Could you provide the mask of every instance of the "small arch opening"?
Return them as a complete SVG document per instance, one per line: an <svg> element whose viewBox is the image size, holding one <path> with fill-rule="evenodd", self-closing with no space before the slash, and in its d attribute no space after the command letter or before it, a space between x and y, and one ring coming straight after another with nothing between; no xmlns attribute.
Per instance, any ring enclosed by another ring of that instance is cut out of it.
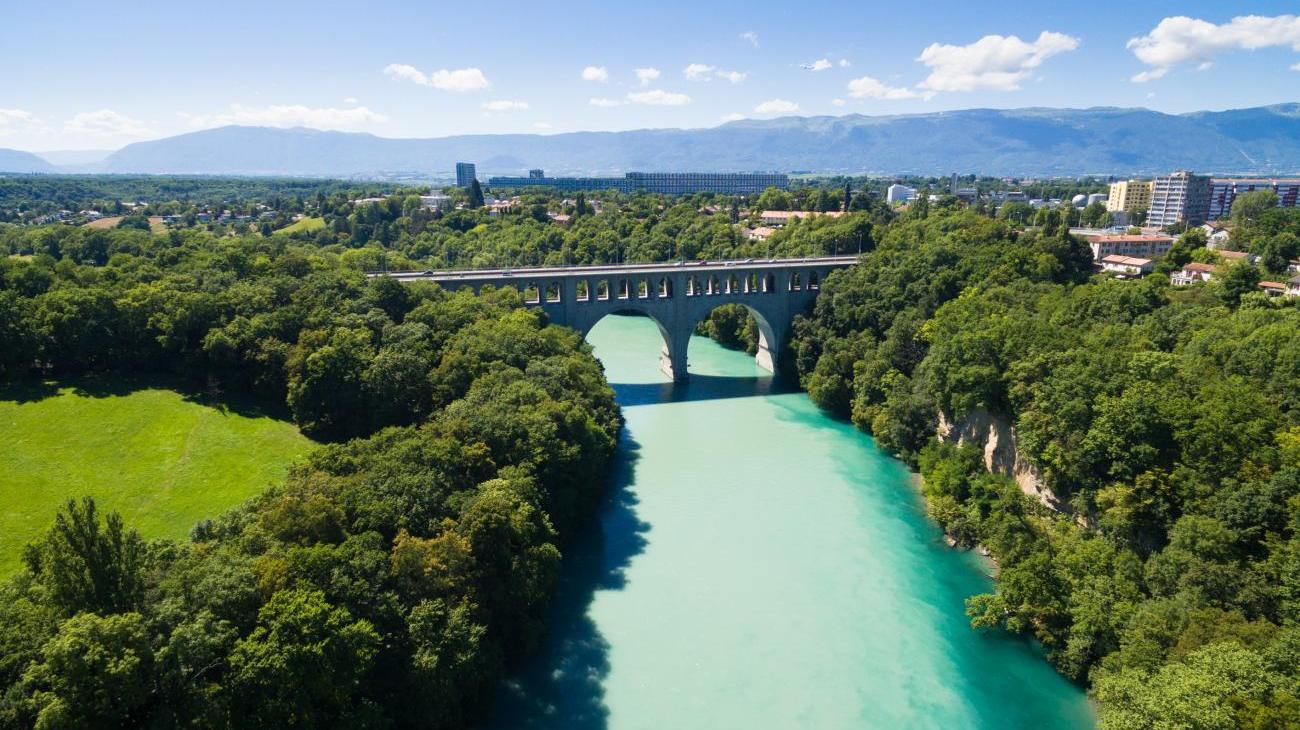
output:
<svg viewBox="0 0 1300 730"><path fill-rule="evenodd" d="M521 293L525 303L532 304L538 304L541 300L541 291L536 283L529 283L524 285Z"/></svg>

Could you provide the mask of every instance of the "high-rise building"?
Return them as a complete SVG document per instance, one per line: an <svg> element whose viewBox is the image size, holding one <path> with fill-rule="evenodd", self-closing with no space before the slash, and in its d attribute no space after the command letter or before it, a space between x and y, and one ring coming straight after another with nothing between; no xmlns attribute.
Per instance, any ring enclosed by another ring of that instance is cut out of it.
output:
<svg viewBox="0 0 1300 730"><path fill-rule="evenodd" d="M1289 208L1300 206L1300 179L1212 179L1207 220L1215 220L1228 217L1237 196L1255 190L1271 190L1277 194L1279 207Z"/></svg>
<svg viewBox="0 0 1300 730"><path fill-rule="evenodd" d="M1150 207L1153 181L1131 180L1115 182L1111 184L1106 202L1108 212L1123 212L1134 214L1147 211Z"/></svg>
<svg viewBox="0 0 1300 730"><path fill-rule="evenodd" d="M1179 223L1183 223L1190 226L1204 223L1208 218L1210 198L1210 177L1179 170L1168 176L1154 178L1152 182L1152 197L1147 219L1147 225L1155 227L1163 227Z"/></svg>
<svg viewBox="0 0 1300 730"><path fill-rule="evenodd" d="M529 169L528 176L531 179L541 179L545 177L543 169L539 168Z"/></svg>
<svg viewBox="0 0 1300 730"><path fill-rule="evenodd" d="M470 186L472 182L476 177L476 167L474 163L457 162L456 165L456 185L462 188L466 188Z"/></svg>

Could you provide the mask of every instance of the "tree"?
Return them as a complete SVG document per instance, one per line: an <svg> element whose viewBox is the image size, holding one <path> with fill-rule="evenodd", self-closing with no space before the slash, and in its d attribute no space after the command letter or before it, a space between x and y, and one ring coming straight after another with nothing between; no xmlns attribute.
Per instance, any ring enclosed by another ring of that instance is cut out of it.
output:
<svg viewBox="0 0 1300 730"><path fill-rule="evenodd" d="M152 659L145 622L139 613L128 613L104 617L93 613L81 613L63 623L57 635L42 647L42 660L27 669L22 682L34 719L34 726L40 728L117 728L145 725L144 710L150 700Z"/></svg>
<svg viewBox="0 0 1300 730"><path fill-rule="evenodd" d="M257 727L288 727L326 728L342 726L355 714L365 710L356 700L364 677L371 670L381 639L369 621L354 619L346 609L331 605L319 590L283 590L276 593L260 611L256 628L246 639L238 641L230 657L230 683L227 691L231 702L232 721Z"/></svg>
<svg viewBox="0 0 1300 730"><path fill-rule="evenodd" d="M484 207L484 196L479 180L473 179L468 189L466 206L470 209L477 209Z"/></svg>
<svg viewBox="0 0 1300 730"><path fill-rule="evenodd" d="M1259 270L1253 265L1245 261L1238 261L1223 268L1219 280L1221 297L1225 303L1234 306L1240 302L1243 295L1257 291L1260 278Z"/></svg>
<svg viewBox="0 0 1300 730"><path fill-rule="evenodd" d="M137 532L126 529L118 512L110 513L101 525L95 501L88 496L79 501L69 500L56 516L54 524L42 541L29 546L24 556L29 572L50 591L52 601L64 615L70 616L83 611L111 614L135 610L144 598L143 564L145 550L143 541Z"/></svg>
<svg viewBox="0 0 1300 730"><path fill-rule="evenodd" d="M1236 225L1247 229L1254 225L1265 213L1277 207L1278 203L1278 196L1273 190L1252 190L1239 195L1234 199L1231 212L1231 218Z"/></svg>

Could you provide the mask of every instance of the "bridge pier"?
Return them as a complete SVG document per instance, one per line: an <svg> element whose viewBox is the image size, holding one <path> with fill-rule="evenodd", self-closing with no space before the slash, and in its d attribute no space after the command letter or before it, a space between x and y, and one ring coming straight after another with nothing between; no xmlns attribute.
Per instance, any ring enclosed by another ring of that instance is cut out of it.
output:
<svg viewBox="0 0 1300 730"><path fill-rule="evenodd" d="M684 382L688 380L688 361L687 356L691 331L686 329L685 334L679 329L667 334L660 355L660 369L676 382Z"/></svg>

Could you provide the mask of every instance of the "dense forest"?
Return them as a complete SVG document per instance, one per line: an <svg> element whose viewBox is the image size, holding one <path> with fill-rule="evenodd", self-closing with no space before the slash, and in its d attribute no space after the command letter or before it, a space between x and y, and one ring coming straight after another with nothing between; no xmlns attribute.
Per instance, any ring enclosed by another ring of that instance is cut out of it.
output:
<svg viewBox="0 0 1300 730"><path fill-rule="evenodd" d="M1091 276L1087 249L1061 227L1024 232L966 211L913 210L880 237L878 248L858 266L827 278L813 314L799 321L792 350L804 385L815 402L849 419L920 469L931 514L957 544L986 547L999 566L995 592L970 598L967 610L975 627L1001 627L1036 637L1061 673L1092 686L1103 728L1280 728L1300 726L1300 307L1256 291L1257 272L1238 269L1205 286L1174 290L1163 275L1128 281ZM989 470L981 444L937 441L939 419L956 427L1000 422L1011 426L1021 464ZM1297 212L1269 209L1257 216L1237 216L1233 246L1259 251L1289 246L1300 229ZM1172 251L1173 258L1212 255L1193 231ZM1025 494L1010 472L1035 474L1046 493Z"/></svg>
<svg viewBox="0 0 1300 730"><path fill-rule="evenodd" d="M506 663L537 646L563 543L597 501L622 420L599 365L576 333L546 325L511 289L479 297L367 278L336 255L280 237L216 238L207 234L152 235L132 228L104 231L60 228L4 230L6 247L43 247L40 256L0 257L0 379L130 371L177 375L213 397L238 393L286 404L301 429L327 442L281 484L236 509L195 526L190 542L145 541L114 514L101 515L91 500L69 503L45 537L26 550L26 568L0 589L0 727L461 727L481 715Z"/></svg>
<svg viewBox="0 0 1300 730"><path fill-rule="evenodd" d="M0 379L132 369L179 374L210 394L241 393L284 404L302 429L328 443L276 490L196 527L188 544L147 543L88 503L70 504L0 599L0 726L173 725L284 725L294 708L311 707L310 725L460 725L478 714L503 665L535 646L563 541L591 510L621 421L599 366L574 333L547 326L508 289L477 297L365 278L360 270L761 257L863 252L862 264L825 280L815 310L798 319L786 356L813 401L856 424L921 472L930 512L956 545L985 548L997 562L996 591L969 601L972 624L1031 635L1062 674L1091 687L1105 728L1282 728L1300 720L1300 308L1257 291L1260 274L1281 274L1299 251L1300 215L1250 196L1234 213L1232 247L1260 255L1259 265L1234 264L1209 285L1170 288L1166 274L1174 265L1218 259L1197 229L1184 233L1154 276L1130 281L1097 276L1088 247L1068 232L1079 211L968 208L950 198L897 213L867 194L852 195L848 215L800 220L759 241L742 235L762 207L827 211L845 206L842 189L769 191L751 205L712 196L610 196L595 201L527 191L507 210L430 211L405 191L363 206L324 191L306 201L325 225L288 234L232 231L0 226ZM728 346L753 349L757 332L743 307L720 307L699 329ZM935 438L951 433L1010 433L1015 463L989 463L977 439Z"/></svg>

